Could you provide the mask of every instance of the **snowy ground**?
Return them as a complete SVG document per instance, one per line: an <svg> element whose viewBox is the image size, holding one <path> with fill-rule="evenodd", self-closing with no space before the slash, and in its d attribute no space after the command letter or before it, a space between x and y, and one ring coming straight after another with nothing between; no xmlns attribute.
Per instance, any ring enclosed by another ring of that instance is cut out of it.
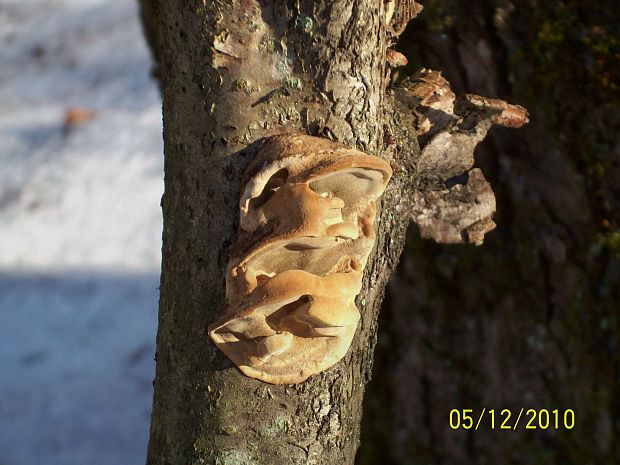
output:
<svg viewBox="0 0 620 465"><path fill-rule="evenodd" d="M161 115L157 84L149 77L150 57L142 37L135 0L0 0L0 465L127 465L144 464L151 402L160 256L162 171ZM63 128L68 112L76 114L76 109L96 112L92 119Z"/></svg>

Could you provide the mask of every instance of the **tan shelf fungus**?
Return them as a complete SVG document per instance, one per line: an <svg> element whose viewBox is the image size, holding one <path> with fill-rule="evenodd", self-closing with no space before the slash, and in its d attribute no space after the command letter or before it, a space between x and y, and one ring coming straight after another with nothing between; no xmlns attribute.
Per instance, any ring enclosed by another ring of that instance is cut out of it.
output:
<svg viewBox="0 0 620 465"><path fill-rule="evenodd" d="M223 316L209 326L209 334L216 346L226 354L245 375L273 384L299 383L337 363L348 352L360 315L354 301L361 289L363 271L375 240L376 203L382 194L392 174L391 166L383 160L325 139L298 134L286 134L267 138L244 174L239 204L240 215L237 241L231 248L226 278L226 305Z"/></svg>

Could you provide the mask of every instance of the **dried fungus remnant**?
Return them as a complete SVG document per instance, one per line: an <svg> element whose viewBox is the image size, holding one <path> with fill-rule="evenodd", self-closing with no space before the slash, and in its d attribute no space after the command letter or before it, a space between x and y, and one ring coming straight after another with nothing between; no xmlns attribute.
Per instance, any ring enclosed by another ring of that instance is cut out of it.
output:
<svg viewBox="0 0 620 465"><path fill-rule="evenodd" d="M500 100L469 94L457 97L441 73L423 68L395 88L398 105L416 131L421 149L417 164L417 173L424 187L414 193L413 221L419 226L422 237L430 238L439 243L461 243L466 242L481 246L485 234L496 227L492 219L496 207L495 198L491 187L478 168L473 168L475 147L485 138L489 129L494 125L517 128L529 122L526 108Z"/></svg>
<svg viewBox="0 0 620 465"><path fill-rule="evenodd" d="M405 55L397 51L389 48L386 52L386 61L389 66L393 68L405 66L409 63Z"/></svg>
<svg viewBox="0 0 620 465"><path fill-rule="evenodd" d="M409 21L416 17L423 9L423 6L414 0L387 0L385 3L385 21L387 28L389 34L396 39L403 33Z"/></svg>
<svg viewBox="0 0 620 465"><path fill-rule="evenodd" d="M361 288L363 271L375 240L374 224L377 201L382 194L392 173L389 164L382 160L325 139L296 134L270 137L261 147L257 156L246 171L240 197L240 225L237 241L231 250L226 280L226 308L223 316L209 327L209 334L216 345L248 376L273 384L298 383L332 366L346 354L356 330L359 314L354 301Z"/></svg>

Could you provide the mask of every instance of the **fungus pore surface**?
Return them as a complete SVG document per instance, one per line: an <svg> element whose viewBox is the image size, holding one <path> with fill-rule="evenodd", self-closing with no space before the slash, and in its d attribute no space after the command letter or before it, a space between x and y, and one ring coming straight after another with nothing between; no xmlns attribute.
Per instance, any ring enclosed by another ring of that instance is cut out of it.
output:
<svg viewBox="0 0 620 465"><path fill-rule="evenodd" d="M298 134L286 134L267 138L245 173L239 202L240 218L237 241L231 248L226 278L226 306L221 317L209 326L209 335L219 349L225 353L245 375L273 384L298 383L336 364L348 352L360 315L354 300L360 291L364 269L375 240L374 226L376 205L392 174L389 164L383 160L325 139Z"/></svg>

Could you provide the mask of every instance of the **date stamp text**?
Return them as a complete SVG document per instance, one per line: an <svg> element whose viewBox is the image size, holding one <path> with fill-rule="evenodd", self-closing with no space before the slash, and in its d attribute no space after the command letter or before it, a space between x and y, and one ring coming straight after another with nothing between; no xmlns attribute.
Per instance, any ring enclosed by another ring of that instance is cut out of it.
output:
<svg viewBox="0 0 620 465"><path fill-rule="evenodd" d="M529 430L565 429L569 430L575 427L575 412L571 409L528 409L523 408L519 410L503 409L484 409L476 411L472 409L451 409L449 416L450 428L454 430L462 429L466 430L484 428L507 430L515 430L519 428Z"/></svg>

